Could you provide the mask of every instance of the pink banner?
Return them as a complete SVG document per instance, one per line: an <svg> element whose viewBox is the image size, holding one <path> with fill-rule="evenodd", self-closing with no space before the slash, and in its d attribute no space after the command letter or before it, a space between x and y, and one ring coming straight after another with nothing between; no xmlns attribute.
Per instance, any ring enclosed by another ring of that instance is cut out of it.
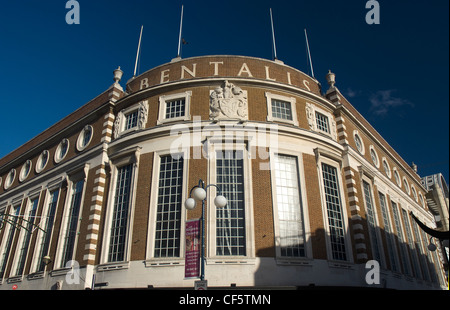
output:
<svg viewBox="0 0 450 310"><path fill-rule="evenodd" d="M195 220L186 221L186 240L185 263L185 278L198 278L200 275L200 220L197 219Z"/></svg>

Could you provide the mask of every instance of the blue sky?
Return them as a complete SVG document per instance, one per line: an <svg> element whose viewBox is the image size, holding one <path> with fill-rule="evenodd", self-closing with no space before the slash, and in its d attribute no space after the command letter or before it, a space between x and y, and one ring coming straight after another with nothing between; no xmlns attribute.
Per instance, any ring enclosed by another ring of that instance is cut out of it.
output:
<svg viewBox="0 0 450 310"><path fill-rule="evenodd" d="M368 25L365 21L366 13L365 0L325 1L264 0L240 1L169 0L163 1L127 0L80 0L80 25L66 24L66 0L21 0L2 3L0 14L0 120L0 157L4 156L107 89L112 83L112 71L120 65L124 73L123 81L127 81L133 74L140 25L144 25L141 59L139 67L140 73L171 60L177 53L181 3L185 8L183 36L189 44L183 46L182 57L225 54L252 56L273 59L269 7L273 10L278 59L309 74L303 28L307 28L316 78L326 87L325 75L330 68L336 75L336 86L387 141L408 163L416 162L421 176L442 172L449 183L449 3L445 0L380 0L380 25Z"/></svg>

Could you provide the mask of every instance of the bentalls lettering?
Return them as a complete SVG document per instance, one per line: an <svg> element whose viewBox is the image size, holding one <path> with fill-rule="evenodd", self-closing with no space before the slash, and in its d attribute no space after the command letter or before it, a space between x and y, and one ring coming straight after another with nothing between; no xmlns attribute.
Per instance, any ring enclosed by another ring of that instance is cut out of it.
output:
<svg viewBox="0 0 450 310"><path fill-rule="evenodd" d="M189 78L195 78L199 77L197 74L199 67L197 63L193 63L190 67L183 65L180 66L180 75L171 74L171 69L165 69L160 71L160 77L159 82L162 84L178 80ZM291 73L286 71L282 81L279 81L271 75L271 70L269 66L264 66L264 70L265 74L264 78L269 81L280 82L295 86L303 87L310 91L310 81L304 79L299 83L302 85L296 85L292 82ZM209 61L208 77L216 77L221 75L221 68L225 63L222 61ZM249 67L245 61L233 75L237 77L243 77L254 78L252 71L254 68ZM149 78L142 78L140 81L140 90L150 87Z"/></svg>

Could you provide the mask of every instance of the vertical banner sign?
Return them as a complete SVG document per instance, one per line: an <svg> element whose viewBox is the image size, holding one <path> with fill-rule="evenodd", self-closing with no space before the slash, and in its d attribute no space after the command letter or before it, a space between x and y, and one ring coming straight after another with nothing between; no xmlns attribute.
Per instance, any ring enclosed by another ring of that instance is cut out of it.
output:
<svg viewBox="0 0 450 310"><path fill-rule="evenodd" d="M186 237L185 266L185 278L198 278L200 275L200 219L186 221Z"/></svg>

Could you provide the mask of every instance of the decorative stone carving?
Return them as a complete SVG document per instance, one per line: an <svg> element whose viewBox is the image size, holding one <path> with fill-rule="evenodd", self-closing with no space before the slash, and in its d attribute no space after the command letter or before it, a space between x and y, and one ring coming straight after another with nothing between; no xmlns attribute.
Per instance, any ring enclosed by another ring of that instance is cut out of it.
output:
<svg viewBox="0 0 450 310"><path fill-rule="evenodd" d="M248 108L247 91L242 90L241 88L225 80L223 87L218 87L213 91L211 91L210 98L210 119L214 120L223 119L229 119L248 120Z"/></svg>
<svg viewBox="0 0 450 310"><path fill-rule="evenodd" d="M124 120L124 115L122 111L120 111L117 115L115 119L114 126L114 137L115 139L119 137L121 130L121 126L123 118Z"/></svg>
<svg viewBox="0 0 450 310"><path fill-rule="evenodd" d="M306 103L306 112L309 128L311 130L315 130L314 121L315 121L314 117L314 110L311 104L310 103Z"/></svg>
<svg viewBox="0 0 450 310"><path fill-rule="evenodd" d="M138 120L138 129L144 129L147 123L148 117L148 112L149 108L148 101L146 100L139 103Z"/></svg>

